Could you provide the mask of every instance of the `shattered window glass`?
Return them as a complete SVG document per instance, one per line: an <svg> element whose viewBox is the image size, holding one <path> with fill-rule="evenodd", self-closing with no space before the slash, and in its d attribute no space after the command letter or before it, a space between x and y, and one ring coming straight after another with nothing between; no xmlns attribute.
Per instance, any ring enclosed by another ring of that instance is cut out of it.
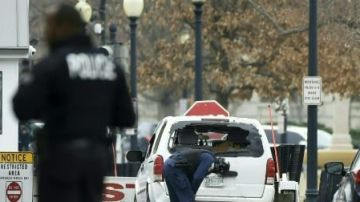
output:
<svg viewBox="0 0 360 202"><path fill-rule="evenodd" d="M250 124L205 122L200 121L198 122L191 122L183 121L173 125L171 131L171 137L169 141L169 149L171 153L179 149L188 148L193 148L206 149L212 151L215 155L220 156L236 157L239 156L247 156L258 157L262 155L264 151L263 148L260 135L257 128Z"/></svg>

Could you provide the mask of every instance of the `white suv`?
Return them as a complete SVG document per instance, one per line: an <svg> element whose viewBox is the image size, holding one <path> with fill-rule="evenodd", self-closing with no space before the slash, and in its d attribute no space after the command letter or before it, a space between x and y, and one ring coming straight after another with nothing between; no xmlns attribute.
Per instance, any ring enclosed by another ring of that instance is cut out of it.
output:
<svg viewBox="0 0 360 202"><path fill-rule="evenodd" d="M261 125L257 120L232 117L218 116L178 116L176 117L166 117L159 123L151 140L145 156L137 151L130 151L127 156L129 160L133 161L137 160L142 162L138 172L135 185L136 193L135 200L139 202L151 201L154 202L170 202L166 184L163 178L163 165L165 160L179 147L186 147L207 149L213 152L216 156L225 158L225 161L230 163L229 175L225 174L210 173L203 181L196 195L196 201L235 201L239 202L244 201L262 201L270 202L274 200L274 195L275 165L265 133ZM178 137L183 130L191 131L196 134L197 140L189 140L189 144L178 144Z"/></svg>

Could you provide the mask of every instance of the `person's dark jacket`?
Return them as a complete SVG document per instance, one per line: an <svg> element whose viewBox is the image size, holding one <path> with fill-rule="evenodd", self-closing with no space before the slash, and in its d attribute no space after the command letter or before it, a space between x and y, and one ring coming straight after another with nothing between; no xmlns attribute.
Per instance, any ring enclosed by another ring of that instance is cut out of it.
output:
<svg viewBox="0 0 360 202"><path fill-rule="evenodd" d="M172 155L169 157L172 159L176 162L175 166L183 169L189 178L192 179L194 174L198 168L204 166L200 164L203 162L201 160L201 154L206 153L212 156L212 161L216 160L215 159L215 156L210 151L201 149L195 149L185 148L187 149L182 149L176 152ZM200 168L203 170L207 170L210 168ZM209 163L204 163L207 164Z"/></svg>
<svg viewBox="0 0 360 202"><path fill-rule="evenodd" d="M33 119L43 120L45 123L45 131L50 140L83 138L83 137L96 139L105 137L107 126L130 127L135 123L135 115L124 76L122 70L118 67L111 66L109 62L113 64L106 56L106 60L100 55L92 45L89 37L84 35L78 35L64 41L59 42L56 46L52 47L51 53L34 67L31 73L20 86L13 100L13 106L16 116L22 121ZM78 59L71 59L70 55L77 57L85 57L92 56L90 62L86 65L73 64L71 68L69 64L79 61ZM95 63L108 71L106 76L98 71L91 71ZM91 67L86 71L82 71L83 66L89 68L89 64Z"/></svg>

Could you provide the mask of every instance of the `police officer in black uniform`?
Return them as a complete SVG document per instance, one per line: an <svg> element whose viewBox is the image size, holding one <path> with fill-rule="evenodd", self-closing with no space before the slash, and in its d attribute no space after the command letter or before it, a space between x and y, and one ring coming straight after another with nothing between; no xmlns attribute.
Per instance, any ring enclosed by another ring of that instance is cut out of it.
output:
<svg viewBox="0 0 360 202"><path fill-rule="evenodd" d="M99 54L93 46L89 37L85 33L85 23L72 5L61 5L47 15L46 32L46 38L49 46L50 54L35 66L29 75L24 76L13 101L14 110L19 120L24 121L31 119L39 119L45 122L44 130L38 135L39 169L39 178L38 182L39 202L101 202L103 182L109 159L107 148L109 143L105 135L107 126L124 127L131 127L135 121L135 115L124 76L121 70L103 54Z"/></svg>

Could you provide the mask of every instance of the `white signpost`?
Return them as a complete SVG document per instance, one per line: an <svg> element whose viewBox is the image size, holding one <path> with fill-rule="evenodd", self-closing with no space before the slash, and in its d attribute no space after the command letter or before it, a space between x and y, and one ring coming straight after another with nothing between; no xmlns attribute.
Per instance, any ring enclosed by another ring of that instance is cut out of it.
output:
<svg viewBox="0 0 360 202"><path fill-rule="evenodd" d="M27 202L32 201L33 195L33 157L32 153L28 152L0 152L0 202Z"/></svg>
<svg viewBox="0 0 360 202"><path fill-rule="evenodd" d="M317 76L307 76L303 78L303 103L306 105L321 105L322 103L322 81L321 77Z"/></svg>

